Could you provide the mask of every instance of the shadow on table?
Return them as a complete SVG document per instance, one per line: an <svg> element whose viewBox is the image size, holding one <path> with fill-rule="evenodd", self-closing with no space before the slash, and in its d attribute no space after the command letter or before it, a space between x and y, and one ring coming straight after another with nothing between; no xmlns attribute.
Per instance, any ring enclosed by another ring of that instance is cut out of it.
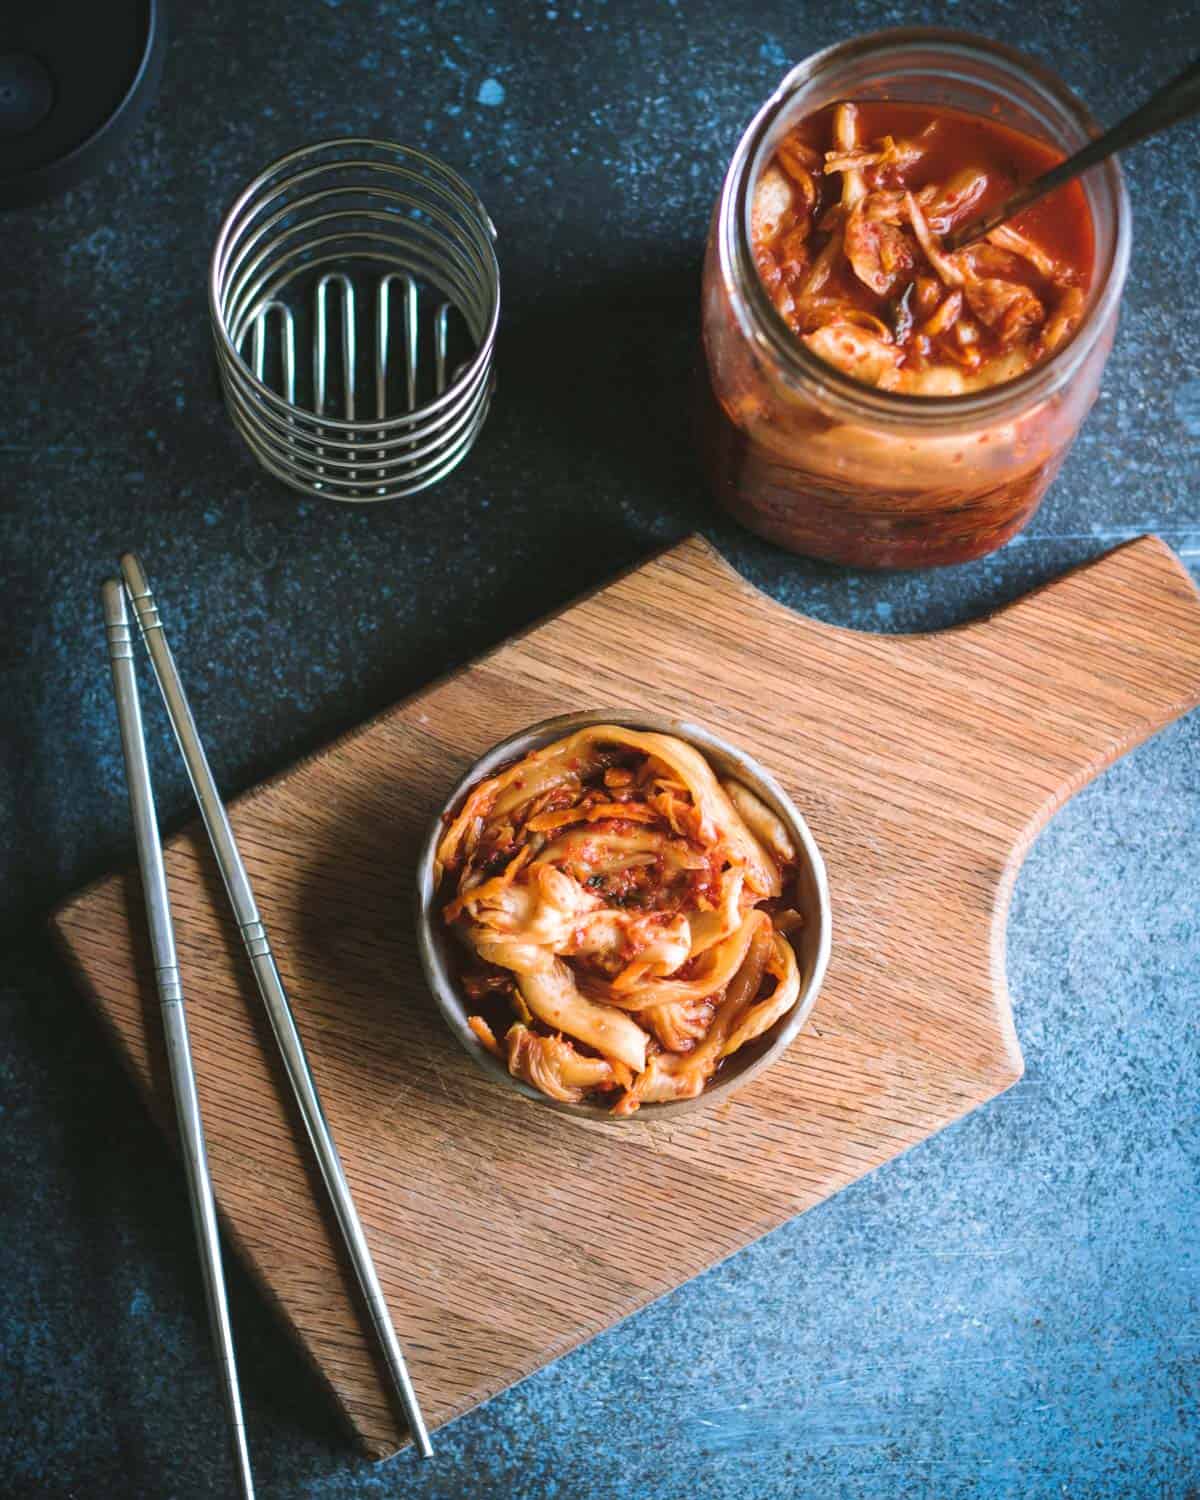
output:
<svg viewBox="0 0 1200 1500"><path fill-rule="evenodd" d="M582 505L573 519L575 527L596 538L608 532L623 564L635 537L623 534L632 512L621 513L623 497L656 502L675 522L675 532L700 522L709 507L690 441L694 378L700 364L699 323L699 258L639 274L624 271L582 287L549 288L532 303L517 306L503 324L497 351L497 390L491 424L504 430L504 440L526 451L531 482L544 474L549 484L579 475Z"/></svg>

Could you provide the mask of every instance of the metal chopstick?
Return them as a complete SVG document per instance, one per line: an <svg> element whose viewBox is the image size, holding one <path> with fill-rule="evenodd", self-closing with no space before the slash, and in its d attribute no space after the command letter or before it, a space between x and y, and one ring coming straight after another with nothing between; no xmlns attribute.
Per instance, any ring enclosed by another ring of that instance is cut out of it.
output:
<svg viewBox="0 0 1200 1500"><path fill-rule="evenodd" d="M208 763L144 570L135 554L125 554L120 567L171 722L285 1068L392 1381L421 1457L430 1458L433 1450L340 1159L322 1109L318 1092L237 844Z"/></svg>
<svg viewBox="0 0 1200 1500"><path fill-rule="evenodd" d="M124 588L115 577L103 583L102 598L110 663L133 823L166 1043L168 1062L213 1341L220 1359L222 1388L240 1497L253 1500L254 1492L225 1287L218 1229L192 1061L166 880L144 738L133 656L133 641Z"/></svg>

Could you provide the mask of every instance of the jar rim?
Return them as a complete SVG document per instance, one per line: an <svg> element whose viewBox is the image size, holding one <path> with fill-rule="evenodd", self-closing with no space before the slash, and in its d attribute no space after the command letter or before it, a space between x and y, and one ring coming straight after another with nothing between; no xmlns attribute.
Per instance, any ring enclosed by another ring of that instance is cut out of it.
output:
<svg viewBox="0 0 1200 1500"><path fill-rule="evenodd" d="M722 187L716 224L718 257L733 309L748 340L795 384L847 408L851 416L937 426L996 415L1002 408L1036 402L1063 386L1087 356L1119 302L1129 262L1131 237L1129 200L1120 166L1114 156L1085 174L1106 191L1113 218L1111 244L1104 268L1093 268L1099 290L1074 334L1044 360L1015 378L969 393L933 396L907 394L868 385L843 372L807 349L780 315L761 280L754 261L750 227L752 181L770 130L802 88L816 83L835 69L861 59L922 47L943 47L950 56L999 64L1029 86L1089 137L1101 130L1084 103L1051 70L1016 49L973 32L949 27L893 27L857 36L814 53L791 68L756 113L737 144Z"/></svg>

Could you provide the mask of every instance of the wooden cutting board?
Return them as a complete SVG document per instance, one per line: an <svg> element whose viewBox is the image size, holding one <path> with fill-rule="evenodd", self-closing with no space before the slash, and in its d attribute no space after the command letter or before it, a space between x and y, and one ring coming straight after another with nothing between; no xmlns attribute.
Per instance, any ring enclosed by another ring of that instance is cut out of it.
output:
<svg viewBox="0 0 1200 1500"><path fill-rule="evenodd" d="M1200 701L1200 596L1166 545L1144 537L981 622L939 634L893 638L836 629L790 612L747 585L700 539L688 539L238 800L231 814L430 1426L457 1416L1009 1087L1023 1070L1005 982L1005 919L1022 855L1054 810L1109 762ZM776 1066L732 1100L678 1120L613 1126L576 1121L516 1097L482 1077L444 1027L421 980L412 930L414 854L432 811L467 764L499 738L552 713L591 708L659 711L705 722L774 771L809 821L829 865L834 917L833 960L811 1023ZM324 1375L369 1453L383 1457L404 1440L381 1384L359 1310L305 1161L259 1003L202 834L191 830L168 845L167 866L213 1176L226 1228ZM160 1121L171 1117L137 875L116 874L71 899L53 918L61 942Z"/></svg>

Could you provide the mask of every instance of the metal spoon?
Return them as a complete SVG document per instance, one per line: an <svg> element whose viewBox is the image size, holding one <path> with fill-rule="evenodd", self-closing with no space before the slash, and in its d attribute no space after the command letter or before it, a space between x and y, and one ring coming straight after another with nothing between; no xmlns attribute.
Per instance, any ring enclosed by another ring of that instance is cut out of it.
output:
<svg viewBox="0 0 1200 1500"><path fill-rule="evenodd" d="M944 244L947 251L955 251L979 239L1033 203L1115 153L1200 112L1200 60L1196 60L1137 109L1057 166L1018 189L995 210L969 221L946 237Z"/></svg>

